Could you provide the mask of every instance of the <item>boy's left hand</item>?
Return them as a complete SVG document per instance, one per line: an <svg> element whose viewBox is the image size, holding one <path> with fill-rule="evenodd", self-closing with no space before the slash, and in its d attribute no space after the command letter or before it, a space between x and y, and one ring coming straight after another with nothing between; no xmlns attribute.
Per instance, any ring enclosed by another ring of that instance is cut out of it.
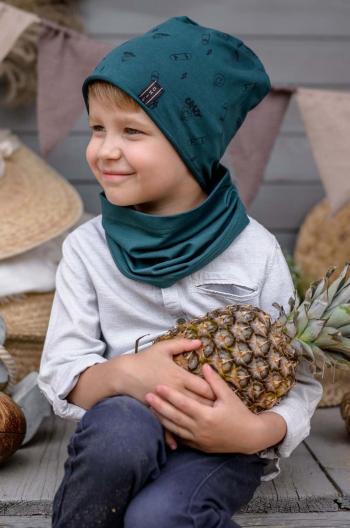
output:
<svg viewBox="0 0 350 528"><path fill-rule="evenodd" d="M258 439L261 422L259 416L253 413L229 387L226 383L209 365L205 364L202 371L205 379L210 385L216 396L213 406L204 405L182 393L165 385L157 385L155 392L146 394L145 398L167 431L181 438L185 444L205 452L223 452L252 454L258 451Z"/></svg>

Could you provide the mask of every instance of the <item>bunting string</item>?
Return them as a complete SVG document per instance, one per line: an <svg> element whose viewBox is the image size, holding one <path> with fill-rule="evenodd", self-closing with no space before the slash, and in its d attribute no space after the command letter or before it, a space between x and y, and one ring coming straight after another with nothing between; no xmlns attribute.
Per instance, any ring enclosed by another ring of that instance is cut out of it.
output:
<svg viewBox="0 0 350 528"><path fill-rule="evenodd" d="M243 201L247 207L253 202L261 184L265 170L292 96L296 98L319 173L331 206L332 215L336 213L350 198L350 93L345 92L305 88L291 85L274 85L268 95L248 115L227 149L227 156ZM86 77L105 54L111 50L111 45L94 39L69 27L9 5L0 1L0 78L2 64L24 31L39 25L37 72L37 116L39 143L42 155L46 156L71 130L84 109L81 86Z"/></svg>

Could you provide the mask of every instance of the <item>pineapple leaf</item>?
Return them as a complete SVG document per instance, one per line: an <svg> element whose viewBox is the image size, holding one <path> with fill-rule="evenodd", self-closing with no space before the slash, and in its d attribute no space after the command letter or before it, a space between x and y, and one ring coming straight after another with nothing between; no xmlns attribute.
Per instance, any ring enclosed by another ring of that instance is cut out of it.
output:
<svg viewBox="0 0 350 528"><path fill-rule="evenodd" d="M290 312L292 312L294 308L296 303L296 299L292 297L290 297L288 301L289 306L290 310Z"/></svg>
<svg viewBox="0 0 350 528"><path fill-rule="evenodd" d="M285 332L289 337L293 339L295 336L297 332L295 323L291 320L288 320L286 323L284 328Z"/></svg>
<svg viewBox="0 0 350 528"><path fill-rule="evenodd" d="M339 292L338 294L334 296L334 298L332 302L328 307L326 312L325 315L328 315L335 307L345 303L349 303L350 299L350 278L347 282Z"/></svg>
<svg viewBox="0 0 350 528"><path fill-rule="evenodd" d="M325 290L317 297L315 297L310 306L308 310L308 318L311 319L319 319L324 313L328 306L327 290Z"/></svg>
<svg viewBox="0 0 350 528"><path fill-rule="evenodd" d="M297 331L298 336L299 335L304 331L307 326L308 322L308 318L307 311L309 307L309 303L305 301L301 304L301 305L296 314L295 320L294 320Z"/></svg>
<svg viewBox="0 0 350 528"><path fill-rule="evenodd" d="M306 355L306 359L310 358L310 361L314 361L314 354L311 346L307 343L303 341L300 341L302 347Z"/></svg>
<svg viewBox="0 0 350 528"><path fill-rule="evenodd" d="M318 347L317 345L313 344L312 347L316 365L318 366L320 359L322 362L322 378L324 374L324 369L325 365L330 366L332 366L332 358L329 354L329 351L325 351Z"/></svg>
<svg viewBox="0 0 350 528"><path fill-rule="evenodd" d="M342 337L339 341L335 341L329 345L328 344L328 349L332 351L344 353L343 354L350 359L350 339Z"/></svg>
<svg viewBox="0 0 350 528"><path fill-rule="evenodd" d="M346 277L349 267L350 263L346 263L346 264L343 269L339 275L337 279L335 279L331 285L328 290L329 302L331 303L333 300L336 294L341 290L344 285L346 281Z"/></svg>
<svg viewBox="0 0 350 528"><path fill-rule="evenodd" d="M327 364L334 367L335 369L338 368L342 370L350 370L350 360L348 359L340 353L334 351L317 349L319 351L315 352L316 356L316 362L318 359L318 357L322 357L326 359Z"/></svg>
<svg viewBox="0 0 350 528"><path fill-rule="evenodd" d="M142 338L147 336L151 334L146 334L136 339L135 344L135 349L134 351L136 355L139 352L138 347L139 342Z"/></svg>
<svg viewBox="0 0 350 528"><path fill-rule="evenodd" d="M299 337L300 340L306 342L311 343L309 342L314 342L320 334L325 325L326 321L323 319L311 319L308 324L304 331Z"/></svg>
<svg viewBox="0 0 350 528"><path fill-rule="evenodd" d="M349 324L342 326L338 328L342 335L342 336L346 337L350 337L350 324Z"/></svg>
<svg viewBox="0 0 350 528"><path fill-rule="evenodd" d="M341 333L336 329L330 328L328 327L324 327L323 329L316 340L315 339L315 344L323 349L324 349L339 342L339 333L341 337Z"/></svg>
<svg viewBox="0 0 350 528"><path fill-rule="evenodd" d="M341 304L333 309L328 317L327 322L327 326L335 328L338 328L345 325L350 324L350 304Z"/></svg>

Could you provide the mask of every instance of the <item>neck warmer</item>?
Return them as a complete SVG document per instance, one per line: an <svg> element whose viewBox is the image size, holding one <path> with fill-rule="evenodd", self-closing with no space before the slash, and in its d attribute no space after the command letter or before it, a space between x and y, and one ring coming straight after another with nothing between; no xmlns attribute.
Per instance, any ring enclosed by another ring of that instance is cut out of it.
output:
<svg viewBox="0 0 350 528"><path fill-rule="evenodd" d="M223 252L248 224L249 220L228 169L221 164L220 160L228 144L243 122L247 113L265 97L271 88L269 78L256 54L236 37L211 28L201 26L186 16L171 18L142 35L132 39L114 49L104 57L84 82L82 90L85 104L88 111L88 85L95 81L104 81L117 86L132 97L154 122L170 142L208 196L204 202L190 211L168 216L144 214L130 207L114 205L108 201L104 192L100 193L102 212L102 222L110 252L118 269L129 278L164 288L199 269Z"/></svg>
<svg viewBox="0 0 350 528"><path fill-rule="evenodd" d="M221 253L244 228L249 223L244 208L231 181L228 170L211 195L199 206L187 212L168 216L162 216L160 222L158 216L145 214L130 208L116 206L108 201L103 191L100 195L102 208L102 221L109 249L117 266L127 277L163 288L169 287L182 278L201 268ZM225 207L220 206L224 197Z"/></svg>

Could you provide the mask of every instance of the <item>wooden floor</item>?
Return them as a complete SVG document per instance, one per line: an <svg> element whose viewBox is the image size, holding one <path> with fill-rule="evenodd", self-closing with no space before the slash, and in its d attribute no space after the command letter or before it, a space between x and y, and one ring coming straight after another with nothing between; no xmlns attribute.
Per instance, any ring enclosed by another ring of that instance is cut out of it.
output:
<svg viewBox="0 0 350 528"><path fill-rule="evenodd" d="M317 409L312 421L311 434L294 452L290 458L281 460L282 472L277 478L269 482L265 482L259 487L250 503L233 518L243 527L298 528L310 527L341 528L350 528L350 438L346 433L344 423L337 408ZM49 528L50 518L52 499L63 475L63 467L67 454L68 439L76 425L53 416L44 421L40 430L32 441L21 449L4 465L0 469L0 528Z"/></svg>

